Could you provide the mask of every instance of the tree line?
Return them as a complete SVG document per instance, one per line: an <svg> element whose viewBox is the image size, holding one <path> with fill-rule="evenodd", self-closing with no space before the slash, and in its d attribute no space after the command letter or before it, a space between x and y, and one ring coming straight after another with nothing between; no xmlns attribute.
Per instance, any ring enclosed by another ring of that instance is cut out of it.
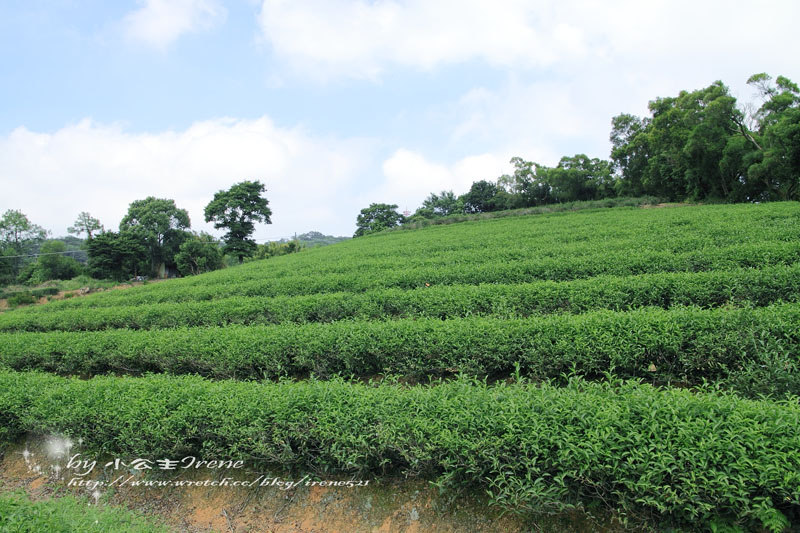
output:
<svg viewBox="0 0 800 533"><path fill-rule="evenodd" d="M40 282L52 279L69 279L84 272L98 279L126 280L135 277L163 277L169 274L191 275L222 268L224 255L232 256L241 263L259 250L252 236L257 222L271 223L271 213L268 200L262 196L266 187L258 181L244 181L216 193L204 211L205 221L226 232L222 239L222 247L210 234L191 232L188 211L177 207L175 201L151 196L131 203L116 232L106 230L98 219L83 211L67 232L86 237L85 247L89 259L85 267L75 259L64 254L66 247L62 241L45 241L48 231L30 221L20 210L7 210L0 219L0 283L23 282ZM37 251L38 260L26 264L24 259Z"/></svg>
<svg viewBox="0 0 800 533"><path fill-rule="evenodd" d="M795 83L782 75L774 79L764 72L750 77L747 83L757 91L759 103L739 105L727 86L718 80L702 90L682 91L675 97L658 98L648 103L649 116L641 117L623 113L612 118L610 159L604 160L580 154L563 157L554 168L518 157L510 159L515 171L494 180L475 181L466 193L457 196L452 190L430 194L412 216L400 215L395 204L374 203L361 211L357 218L356 237L407 223L463 213L479 213L560 203L632 196L654 196L669 201L753 202L800 199L800 91Z"/></svg>

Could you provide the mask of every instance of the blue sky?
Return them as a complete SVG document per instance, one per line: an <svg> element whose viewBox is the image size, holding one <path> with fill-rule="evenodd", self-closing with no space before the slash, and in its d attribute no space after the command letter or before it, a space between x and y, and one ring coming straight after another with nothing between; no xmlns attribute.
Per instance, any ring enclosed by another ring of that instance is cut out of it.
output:
<svg viewBox="0 0 800 533"><path fill-rule="evenodd" d="M510 169L508 160L515 155L550 165L575 152L607 158L610 117L621 112L645 114L648 100L698 88L721 78L743 102L753 98L745 79L762 71L800 81L793 25L800 15L796 2L768 0L754 10L752 3L693 1L471 1L146 0L136 1L53 0L0 2L0 210L19 209L55 235L63 235L79 211L88 211L114 230L130 202L150 195L171 198L190 212L194 230L210 230L202 220L202 209L215 192L243 179L261 179L267 186L274 224L259 227L255 239L264 241L311 230L351 235L358 210L372 202L394 203L413 211L428 193L449 189L462 194L477 179L494 179Z"/></svg>

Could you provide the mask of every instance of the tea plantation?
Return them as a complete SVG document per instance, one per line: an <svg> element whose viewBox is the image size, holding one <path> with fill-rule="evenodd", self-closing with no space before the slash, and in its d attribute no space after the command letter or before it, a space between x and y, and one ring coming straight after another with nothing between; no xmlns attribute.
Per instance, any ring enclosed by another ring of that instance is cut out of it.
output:
<svg viewBox="0 0 800 533"><path fill-rule="evenodd" d="M430 480L449 493L478 489L505 510L533 515L577 508L607 512L638 526L726 531L781 530L800 524L800 203L601 209L495 219L388 232L197 276L0 313L0 442L11 443L29 432L60 432L80 439L98 452L153 457L189 455L247 459L257 464L309 472L384 476L411 475Z"/></svg>

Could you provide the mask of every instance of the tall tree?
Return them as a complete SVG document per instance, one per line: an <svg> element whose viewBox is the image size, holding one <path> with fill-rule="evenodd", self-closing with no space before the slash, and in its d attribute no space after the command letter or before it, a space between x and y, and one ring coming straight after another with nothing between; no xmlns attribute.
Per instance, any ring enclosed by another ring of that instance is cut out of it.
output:
<svg viewBox="0 0 800 533"><path fill-rule="evenodd" d="M357 229L353 237L357 237L380 231L400 225L406 219L403 215L397 212L398 205L394 204L372 203L369 207L362 209L357 217Z"/></svg>
<svg viewBox="0 0 800 533"><path fill-rule="evenodd" d="M613 148L611 156L616 168L621 171L620 193L650 194L675 200L729 197L738 184L733 173L721 171L720 164L729 141L742 118L735 99L724 84L718 81L708 87L691 92L683 91L676 97L658 98L648 103L652 116L642 120L627 114L613 118L611 138Z"/></svg>
<svg viewBox="0 0 800 533"><path fill-rule="evenodd" d="M128 231L119 233L109 232L98 233L92 240L87 242L88 260L88 269L91 276L100 279L111 279L122 281L143 273L151 267L147 259L148 245L142 233L134 231Z"/></svg>
<svg viewBox="0 0 800 533"><path fill-rule="evenodd" d="M488 203L494 208L484 210L492 210L506 208L517 208L528 207L550 203L554 200L551 193L551 187L545 178L548 170L545 166L531 161L527 161L520 157L513 157L510 161L515 167L513 174L500 176L497 181L498 191L494 199ZM504 202L499 201L504 192L507 196ZM470 200L470 204L474 204L474 200Z"/></svg>
<svg viewBox="0 0 800 533"><path fill-rule="evenodd" d="M769 75L762 73L751 76L748 82L759 90L764 102L755 115L758 125L757 135L748 135L743 130L743 136L751 141L751 145L757 154L755 162L749 166L747 173L748 179L763 185L765 189L764 199L792 200L800 198L800 90L797 85L787 78L779 75L774 83Z"/></svg>
<svg viewBox="0 0 800 533"><path fill-rule="evenodd" d="M264 185L258 181L245 181L233 185L230 189L217 192L212 200L205 208L205 222L214 222L214 228L228 230L223 239L225 243L224 252L238 257L240 265L246 257L250 257L256 249L256 243L251 237L255 229L255 223L259 221L270 225L272 212L268 206L268 200L261 195L266 191Z"/></svg>
<svg viewBox="0 0 800 533"><path fill-rule="evenodd" d="M3 246L11 249L18 254L26 253L32 244L34 245L40 242L46 237L48 232L41 227L30 222L26 215L18 210L7 210L0 219L0 238Z"/></svg>
<svg viewBox="0 0 800 533"><path fill-rule="evenodd" d="M469 191L460 197L464 205L464 209L466 213L476 213L494 211L505 208L498 195L500 191L497 185L494 182L483 180L473 183Z"/></svg>
<svg viewBox="0 0 800 533"><path fill-rule="evenodd" d="M451 191L442 191L439 195L432 193L424 200L422 206L414 214L427 218L433 218L451 215L459 213L463 213L463 202Z"/></svg>
<svg viewBox="0 0 800 533"><path fill-rule="evenodd" d="M36 246L46 238L48 232L41 227L32 223L20 210L7 210L0 219L0 251L4 257L1 261L7 264L3 268L6 281L16 277L24 263L23 258L17 256L26 255L32 252Z"/></svg>
<svg viewBox="0 0 800 533"><path fill-rule="evenodd" d="M91 240L94 233L103 229L103 227L98 219L94 218L87 212L81 212L78 216L73 226L69 227L67 231L72 234L79 236L83 233L87 233L87 239Z"/></svg>
<svg viewBox="0 0 800 533"><path fill-rule="evenodd" d="M179 273L184 276L195 275L219 269L223 267L223 256L217 243L211 235L202 232L184 242L180 247L179 253L176 256L176 262Z"/></svg>
<svg viewBox="0 0 800 533"><path fill-rule="evenodd" d="M617 180L617 194L625 196L638 196L645 193L643 179L649 156L649 147L646 130L649 120L640 118L630 114L621 114L612 118L612 130L610 136L612 147L611 157L613 168L621 179Z"/></svg>
<svg viewBox="0 0 800 533"><path fill-rule="evenodd" d="M584 201L614 196L614 183L612 178L611 165L608 161L588 157L582 153L571 157L563 156L557 167L548 170L545 175L545 179L552 189L553 196L557 202Z"/></svg>
<svg viewBox="0 0 800 533"><path fill-rule="evenodd" d="M120 223L120 233L132 232L137 233L146 245L150 262L152 274L156 274L160 269L160 265L175 266L174 257L179 247L189 236L190 219L187 210L177 208L174 200L149 197L143 200L138 200L131 203L127 213Z"/></svg>

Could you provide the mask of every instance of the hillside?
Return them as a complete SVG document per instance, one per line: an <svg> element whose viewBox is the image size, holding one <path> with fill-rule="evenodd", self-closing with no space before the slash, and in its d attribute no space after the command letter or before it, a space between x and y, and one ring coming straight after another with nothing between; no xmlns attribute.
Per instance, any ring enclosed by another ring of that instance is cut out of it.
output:
<svg viewBox="0 0 800 533"><path fill-rule="evenodd" d="M660 209L618 208L502 218L381 233L197 276L4 312L0 318L0 439L10 444L27 432L64 432L101 452L156 457L186 454L247 459L256 464L317 473L407 475L435 481L442 489L486 491L497 506L526 516L578 507L612 512L640 524L764 526L800 521L800 406L786 395L800 395L800 204L684 206Z"/></svg>

